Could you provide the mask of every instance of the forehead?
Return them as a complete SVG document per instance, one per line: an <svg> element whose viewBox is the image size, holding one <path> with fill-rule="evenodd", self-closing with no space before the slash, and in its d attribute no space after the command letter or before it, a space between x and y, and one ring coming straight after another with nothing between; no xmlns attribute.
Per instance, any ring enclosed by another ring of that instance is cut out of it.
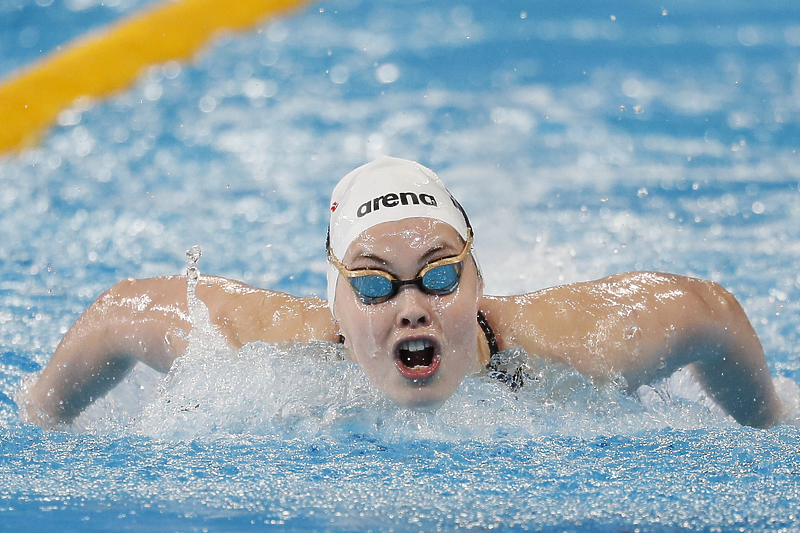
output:
<svg viewBox="0 0 800 533"><path fill-rule="evenodd" d="M463 241L457 231L451 226L439 220L418 217L383 223L372 227L361 233L353 242L348 249L346 256L348 258L369 254L376 254L387 260L392 260L397 257L405 256L416 251L423 254L435 248L451 249L456 252L460 251Z"/></svg>

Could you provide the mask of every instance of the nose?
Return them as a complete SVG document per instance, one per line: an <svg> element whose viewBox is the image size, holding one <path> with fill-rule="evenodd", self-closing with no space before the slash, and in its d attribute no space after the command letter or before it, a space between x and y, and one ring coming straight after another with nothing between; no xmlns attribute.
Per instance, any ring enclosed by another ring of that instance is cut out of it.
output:
<svg viewBox="0 0 800 533"><path fill-rule="evenodd" d="M425 326L429 324L431 320L429 301L430 297L416 287L407 285L401 288L395 299L398 307L397 314L397 325L401 327L416 327Z"/></svg>

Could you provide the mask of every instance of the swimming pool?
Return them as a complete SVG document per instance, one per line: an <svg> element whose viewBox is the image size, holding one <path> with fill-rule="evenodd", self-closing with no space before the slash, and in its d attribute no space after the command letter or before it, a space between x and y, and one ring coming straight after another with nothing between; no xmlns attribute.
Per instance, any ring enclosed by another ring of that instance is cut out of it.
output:
<svg viewBox="0 0 800 533"><path fill-rule="evenodd" d="M44 365L66 329L100 292L122 278L182 273L188 247L202 246L201 270L300 295L325 293L323 247L329 190L345 172L382 152L418 160L440 173L471 215L488 293L508 294L635 269L655 269L714 279L737 294L763 341L773 375L800 382L800 260L800 131L800 8L793 2L608 2L545 3L460 1L416 2L343 0L312 5L298 14L244 35L220 40L189 65L168 64L150 69L136 87L107 101L66 113L41 147L0 162L0 529L78 531L446 531L463 529L574 531L797 531L800 491L799 430L791 425L765 431L742 428L716 412L685 373L632 399L612 386L598 389L566 368L535 364L536 383L516 395L474 378L434 415L397 411L372 390L358 369L338 361L330 345L308 345L286 350L255 344L233 355L199 342L167 379L139 368L124 385L91 408L68 432L46 432L20 422L14 399L20 384ZM147 4L0 0L0 74L5 75L58 42ZM799 398L786 381L779 382L786 397Z"/></svg>

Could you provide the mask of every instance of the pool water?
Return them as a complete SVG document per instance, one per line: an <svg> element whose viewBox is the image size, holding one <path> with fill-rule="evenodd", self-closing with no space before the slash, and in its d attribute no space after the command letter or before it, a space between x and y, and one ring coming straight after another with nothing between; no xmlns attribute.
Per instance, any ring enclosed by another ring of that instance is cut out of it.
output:
<svg viewBox="0 0 800 533"><path fill-rule="evenodd" d="M0 530L87 531L522 531L800 531L800 430L792 423L770 430L745 429L720 413L685 371L632 397L612 384L599 388L569 369L532 360L530 385L515 394L480 378L470 378L437 413L408 412L392 406L328 343L283 348L255 343L235 353L221 347L211 331L199 331L188 353L166 378L143 367L63 431L45 431L20 421L17 409L20 388L45 365L66 329L99 294L121 278L183 273L188 248L201 246L200 270L299 295L324 295L327 198L344 173L382 153L418 160L437 171L470 213L489 294L512 294L629 270L659 270L716 280L738 296L760 336L781 394L800 414L800 271L800 6L795 2L527 2L344 0L311 4L294 15L244 34L220 38L189 64L154 65L128 92L63 113L40 147L0 159ZM145 6L145 1L0 0L0 76L5 76L69 39Z"/></svg>

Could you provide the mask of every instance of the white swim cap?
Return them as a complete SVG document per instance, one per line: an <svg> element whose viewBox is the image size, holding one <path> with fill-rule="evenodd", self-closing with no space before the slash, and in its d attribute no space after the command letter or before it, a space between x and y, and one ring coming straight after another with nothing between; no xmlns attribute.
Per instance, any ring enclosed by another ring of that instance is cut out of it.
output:
<svg viewBox="0 0 800 533"><path fill-rule="evenodd" d="M364 231L381 223L419 217L436 219L450 225L466 240L469 226L466 214L441 181L431 170L413 161L385 156L381 157L350 172L335 187L331 196L328 244L336 257L342 259L351 243ZM338 270L329 263L327 292L329 307L333 309Z"/></svg>

